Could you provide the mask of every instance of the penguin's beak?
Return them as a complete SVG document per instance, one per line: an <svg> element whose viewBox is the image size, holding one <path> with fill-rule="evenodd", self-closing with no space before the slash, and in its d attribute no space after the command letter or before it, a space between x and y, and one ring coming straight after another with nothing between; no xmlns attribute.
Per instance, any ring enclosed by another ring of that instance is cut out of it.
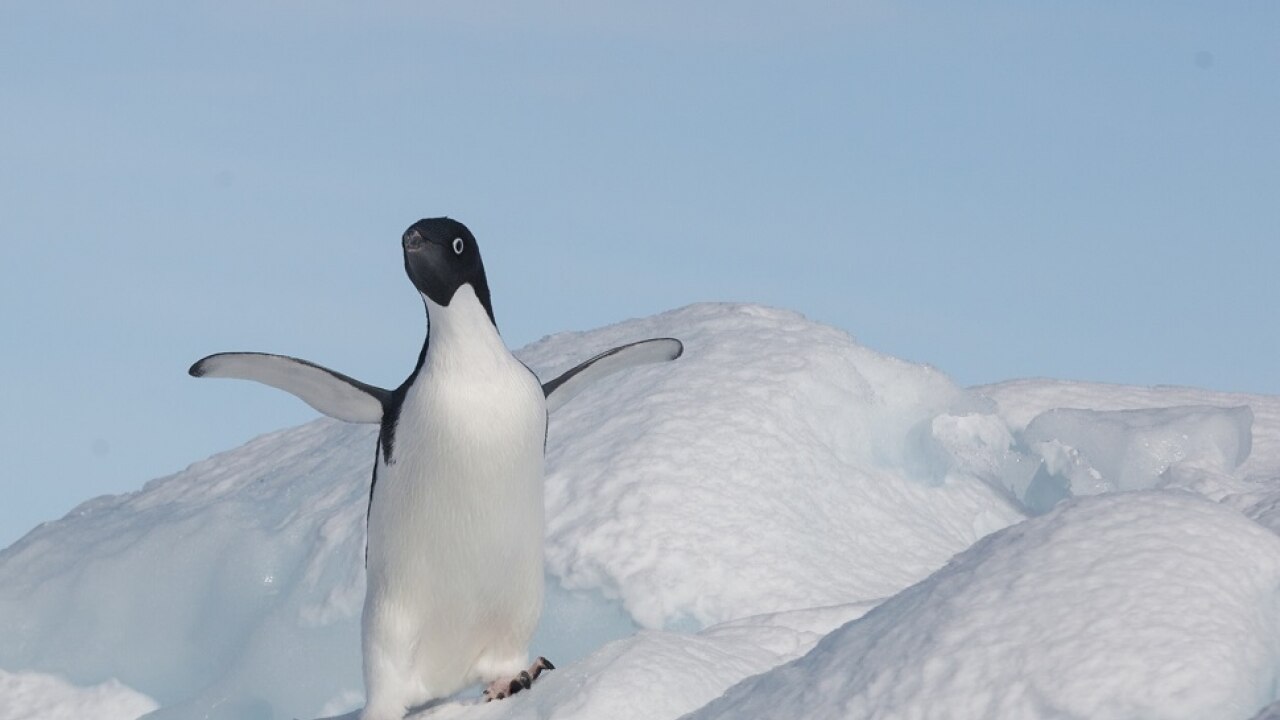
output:
<svg viewBox="0 0 1280 720"><path fill-rule="evenodd" d="M415 229L411 229L405 232L402 241L405 269L411 281L418 290L442 305L448 304L444 294L453 295L449 287L447 260L443 256L441 244L432 241Z"/></svg>
<svg viewBox="0 0 1280 720"><path fill-rule="evenodd" d="M402 247L407 252L412 252L420 250L425 246L426 241L417 230L410 228L404 235L402 239Z"/></svg>

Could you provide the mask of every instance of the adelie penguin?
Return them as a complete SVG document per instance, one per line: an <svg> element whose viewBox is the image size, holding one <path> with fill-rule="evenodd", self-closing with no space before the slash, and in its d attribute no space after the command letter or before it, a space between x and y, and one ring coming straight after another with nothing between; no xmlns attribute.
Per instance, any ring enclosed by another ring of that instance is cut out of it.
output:
<svg viewBox="0 0 1280 720"><path fill-rule="evenodd" d="M381 424L367 514L367 592L361 621L366 703L361 720L400 720L408 710L481 682L488 700L502 699L525 688L551 664L542 657L530 664L527 650L542 607L544 514L543 467L548 413L593 380L634 365L676 359L683 351L679 340L654 338L610 349L544 384L510 352L499 335L478 245L468 228L453 219L437 218L415 222L401 237L405 269L427 308L428 334L411 375L395 390L381 389L301 359L258 353L222 353L203 358L189 369L192 376L241 378L261 382L294 394L324 414L347 422Z"/></svg>

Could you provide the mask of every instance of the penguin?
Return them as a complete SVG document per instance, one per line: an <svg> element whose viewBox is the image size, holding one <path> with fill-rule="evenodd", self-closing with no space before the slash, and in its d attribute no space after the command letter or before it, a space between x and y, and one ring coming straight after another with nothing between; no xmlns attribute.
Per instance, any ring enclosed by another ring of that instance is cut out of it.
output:
<svg viewBox="0 0 1280 720"><path fill-rule="evenodd" d="M448 217L418 220L404 232L401 242L406 273L421 297L427 313L427 335L413 371L396 390L382 389L302 359L263 353L218 353L193 364L191 376L248 379L292 393L323 414L348 422L380 424L367 512L366 565L367 585L362 617L362 647L366 701L360 720L400 720L410 710L481 682L487 700L503 699L524 689L553 664L541 657L530 663L528 647L542 610L544 517L543 476L548 414L599 378L639 364L675 360L684 346L675 338L654 338L612 348L544 383L508 350L498 331L478 243L468 227Z"/></svg>

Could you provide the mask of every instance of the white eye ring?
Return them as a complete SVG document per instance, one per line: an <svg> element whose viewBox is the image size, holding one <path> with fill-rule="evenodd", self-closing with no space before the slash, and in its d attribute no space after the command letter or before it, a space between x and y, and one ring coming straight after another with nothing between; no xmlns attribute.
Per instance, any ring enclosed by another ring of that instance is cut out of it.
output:
<svg viewBox="0 0 1280 720"><path fill-rule="evenodd" d="M461 237L456 237L452 243L452 247L455 254L460 255L464 251L465 245L464 241Z"/></svg>

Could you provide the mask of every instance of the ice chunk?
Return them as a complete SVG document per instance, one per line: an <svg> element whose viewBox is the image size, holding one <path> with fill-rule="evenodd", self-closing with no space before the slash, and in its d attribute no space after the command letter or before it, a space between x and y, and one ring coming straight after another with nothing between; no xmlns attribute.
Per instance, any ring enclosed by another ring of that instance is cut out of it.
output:
<svg viewBox="0 0 1280 720"><path fill-rule="evenodd" d="M1021 434L1022 446L1042 459L1041 473L1032 483L1056 487L1065 495L1090 495L1109 491L1144 489L1167 483L1169 469L1184 465L1208 472L1231 472L1250 455L1253 415L1249 406L1230 407L1188 406L1153 409L1110 411L1055 409L1036 416Z"/></svg>
<svg viewBox="0 0 1280 720"><path fill-rule="evenodd" d="M952 477L972 477L980 479L1019 503L1025 498L1033 476L1040 464L1040 460L1020 450L1014 435L1004 421L992 411L958 409L940 414L917 430L920 447L920 456L927 467L926 472L939 481Z"/></svg>
<svg viewBox="0 0 1280 720"><path fill-rule="evenodd" d="M686 720L802 718L820 720L857 717L968 718L1193 718L1243 720L1275 700L1280 671L1280 538L1233 510L1188 493L1149 491L1073 500L1054 511L986 538L930 577L827 636L806 656L742 682Z"/></svg>
<svg viewBox="0 0 1280 720"><path fill-rule="evenodd" d="M1067 497L1155 487L1180 487L1218 500L1242 489L1232 474L1251 454L1253 414L1250 407L1185 406L1111 411L1054 408L1036 415L1022 431L1014 431L999 413L970 398L966 408L941 413L916 433L928 471L935 477L965 475L979 478L1008 495L1030 513L1043 513Z"/></svg>

